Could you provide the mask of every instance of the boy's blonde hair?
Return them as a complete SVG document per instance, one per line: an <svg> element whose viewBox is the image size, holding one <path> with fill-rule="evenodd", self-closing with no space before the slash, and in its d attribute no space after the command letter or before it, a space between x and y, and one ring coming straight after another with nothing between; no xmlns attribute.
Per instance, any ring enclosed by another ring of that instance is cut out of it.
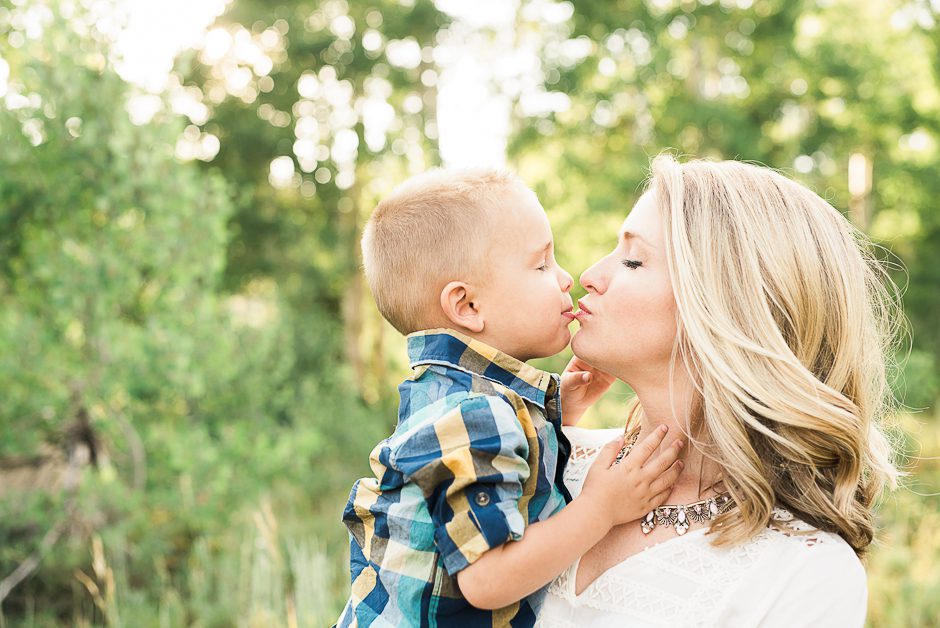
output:
<svg viewBox="0 0 940 628"><path fill-rule="evenodd" d="M485 276L485 261L495 210L501 206L508 192L529 191L514 174L502 170L480 169L451 170L434 169L408 179L378 204L365 227L361 243L365 274L380 313L400 332L406 334L440 324L435 312L439 307L439 293L448 282L456 280L471 281Z"/></svg>
<svg viewBox="0 0 940 628"><path fill-rule="evenodd" d="M665 155L653 162L650 185L664 222L666 253L677 306L678 337L673 362L684 364L699 388L704 408L704 452L722 466L725 484L739 506L716 521L717 545L734 544L752 537L766 527L775 506L783 506L817 527L838 533L861 555L874 533L873 506L885 486L894 486L898 477L891 445L880 424L893 405L887 379L900 320L898 294L867 238L827 202L807 188L767 168L732 161L680 163Z"/></svg>

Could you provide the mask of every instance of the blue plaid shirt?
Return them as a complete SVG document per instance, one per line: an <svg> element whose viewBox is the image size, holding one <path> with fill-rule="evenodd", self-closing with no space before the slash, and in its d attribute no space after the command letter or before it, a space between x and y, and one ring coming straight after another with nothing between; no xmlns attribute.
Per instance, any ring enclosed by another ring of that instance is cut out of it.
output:
<svg viewBox="0 0 940 628"><path fill-rule="evenodd" d="M557 512L571 499L561 479L570 448L561 430L559 377L532 367L475 340L447 329L412 333L407 340L413 376L401 384L398 424L393 434L375 447L369 459L375 476L358 480L353 487L342 518L350 533L351 596L339 620L339 627L356 626L532 626L544 590L502 609L490 611L471 607L458 590L456 575L490 549L524 536L526 525L544 520Z"/></svg>

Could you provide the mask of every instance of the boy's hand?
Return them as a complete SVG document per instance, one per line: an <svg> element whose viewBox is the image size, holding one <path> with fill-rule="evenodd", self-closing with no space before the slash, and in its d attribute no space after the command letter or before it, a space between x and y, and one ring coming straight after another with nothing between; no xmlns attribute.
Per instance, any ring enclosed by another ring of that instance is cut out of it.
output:
<svg viewBox="0 0 940 628"><path fill-rule="evenodd" d="M502 608L543 587L602 539L614 525L638 519L666 499L682 465L675 459L682 445L672 444L654 456L667 431L661 429L645 439L619 464L612 464L624 443L621 438L604 447L589 473L580 496L569 505L547 519L528 526L522 540L506 542L486 551L475 562L458 572L457 581L461 593L475 607L487 609Z"/></svg>
<svg viewBox="0 0 940 628"><path fill-rule="evenodd" d="M657 454L655 453L666 436L667 428L661 425L656 431L634 446L630 454L615 464L615 460L624 443L620 438L605 445L595 460L584 483L579 499L597 500L595 505L602 516L609 517L610 527L639 519L664 502L680 474L683 463L677 459L683 445L682 440L677 440Z"/></svg>
<svg viewBox="0 0 940 628"><path fill-rule="evenodd" d="M575 355L569 362L561 376L562 419L564 425L576 425L586 410L596 402L610 387L615 380L614 376L593 367Z"/></svg>

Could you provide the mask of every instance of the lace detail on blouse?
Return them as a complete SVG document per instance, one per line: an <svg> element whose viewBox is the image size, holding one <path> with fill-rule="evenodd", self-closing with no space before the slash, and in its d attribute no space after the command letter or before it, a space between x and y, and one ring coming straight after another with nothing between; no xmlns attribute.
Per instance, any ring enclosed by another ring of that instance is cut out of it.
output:
<svg viewBox="0 0 940 628"><path fill-rule="evenodd" d="M574 497L579 494L585 478L594 460L605 444L623 434L622 430L616 429L591 430L576 427L565 427L564 429L571 442L571 453L562 478Z"/></svg>
<svg viewBox="0 0 940 628"><path fill-rule="evenodd" d="M573 446L571 455L565 469L563 478L565 484L570 490L576 487L577 492L579 493L588 472L592 464L594 459L601 449L600 447L589 447Z"/></svg>
<svg viewBox="0 0 940 628"><path fill-rule="evenodd" d="M571 454L569 458L569 462L592 461L603 447L597 446L586 446L578 445L572 447Z"/></svg>
<svg viewBox="0 0 940 628"><path fill-rule="evenodd" d="M828 542L827 535L814 526L797 518L787 510L779 507L773 510L769 529L784 536L799 538L805 546L809 547Z"/></svg>

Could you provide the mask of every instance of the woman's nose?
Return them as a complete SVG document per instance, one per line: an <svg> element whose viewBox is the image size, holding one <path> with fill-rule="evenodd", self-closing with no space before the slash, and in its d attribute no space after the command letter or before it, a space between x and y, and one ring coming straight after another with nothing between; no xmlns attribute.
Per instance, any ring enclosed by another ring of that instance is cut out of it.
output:
<svg viewBox="0 0 940 628"><path fill-rule="evenodd" d="M604 260L600 260L582 273L580 277L580 285L590 292L603 293L605 285L601 271L601 265Z"/></svg>

